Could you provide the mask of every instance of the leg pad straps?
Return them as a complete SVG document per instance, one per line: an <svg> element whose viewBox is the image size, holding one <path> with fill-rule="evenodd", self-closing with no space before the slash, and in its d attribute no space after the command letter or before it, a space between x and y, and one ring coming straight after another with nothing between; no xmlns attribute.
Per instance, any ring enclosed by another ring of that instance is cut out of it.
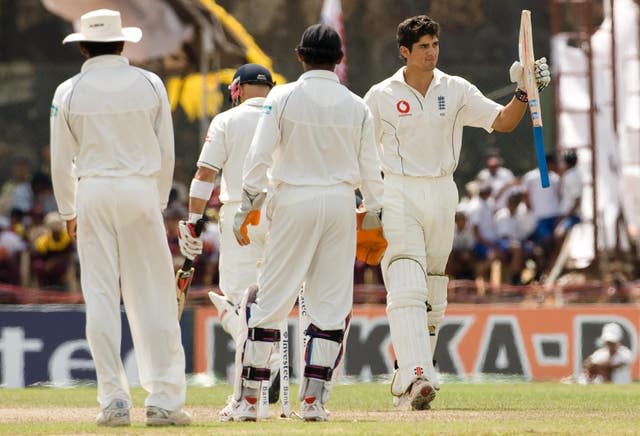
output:
<svg viewBox="0 0 640 436"><path fill-rule="evenodd" d="M248 328L248 339L253 341L268 342L280 342L280 329L271 329L259 328Z"/></svg>
<svg viewBox="0 0 640 436"><path fill-rule="evenodd" d="M259 368L248 366L244 366L242 370L242 375L241 373L242 378L246 380L263 381L270 379L271 370L268 368Z"/></svg>
<svg viewBox="0 0 640 436"><path fill-rule="evenodd" d="M344 334L344 330L322 330L313 324L311 324L306 328L305 334L311 338L315 338L327 340L339 343L343 343Z"/></svg>
<svg viewBox="0 0 640 436"><path fill-rule="evenodd" d="M304 377L322 380L327 381L331 381L333 373L333 368L320 366L316 365L306 364L304 370Z"/></svg>

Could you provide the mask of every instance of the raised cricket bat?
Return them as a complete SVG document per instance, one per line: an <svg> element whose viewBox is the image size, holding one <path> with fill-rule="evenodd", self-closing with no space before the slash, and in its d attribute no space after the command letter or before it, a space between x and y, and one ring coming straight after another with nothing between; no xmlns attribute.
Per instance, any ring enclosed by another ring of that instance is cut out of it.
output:
<svg viewBox="0 0 640 436"><path fill-rule="evenodd" d="M540 173L542 187L546 189L550 185L549 180L548 169L546 163L543 136L543 129L542 116L540 104L539 94L535 78L535 60L533 48L531 17L531 12L528 10L522 10L521 17L519 39L519 59L524 68L525 83L532 123L535 148L538 166Z"/></svg>
<svg viewBox="0 0 640 436"><path fill-rule="evenodd" d="M180 320L182 315L187 298L189 288L193 279L194 269L192 266L193 261L189 259L185 259L182 266L176 274L176 294L178 309L178 320ZM199 219L195 225L195 230L196 236L199 236L203 231L206 220L204 219Z"/></svg>

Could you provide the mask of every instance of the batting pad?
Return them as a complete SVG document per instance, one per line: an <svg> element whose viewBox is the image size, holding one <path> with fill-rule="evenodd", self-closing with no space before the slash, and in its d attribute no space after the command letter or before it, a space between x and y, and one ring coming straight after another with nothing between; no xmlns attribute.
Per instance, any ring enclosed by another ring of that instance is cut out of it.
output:
<svg viewBox="0 0 640 436"><path fill-rule="evenodd" d="M406 258L393 261L389 266L387 273L387 311L392 341L398 364L398 372L392 384L392 394L397 395L402 395L416 378L425 378L437 383L432 360L432 354L429 335L426 328L427 322L427 281L424 270L417 260Z"/></svg>
<svg viewBox="0 0 640 436"><path fill-rule="evenodd" d="M309 338L308 336L307 345L305 351L305 364L320 367L329 368L333 370L337 365L342 344L338 342L323 339L315 337ZM299 401L303 400L307 390L306 387L311 379L317 383L321 382L324 387L322 398L324 402L328 397L331 384L320 380L304 377L298 395Z"/></svg>
<svg viewBox="0 0 640 436"><path fill-rule="evenodd" d="M431 309L428 314L428 328L431 339L431 347L432 355L434 355L439 331L439 327L443 319L447 304L448 276L427 275L428 296L427 301Z"/></svg>
<svg viewBox="0 0 640 436"><path fill-rule="evenodd" d="M271 353L273 349L273 342L254 341L250 339L246 341L242 363L244 367L265 368L269 368L269 362ZM261 381L247 380L243 380L243 384L244 386L256 389L260 389Z"/></svg>
<svg viewBox="0 0 640 436"><path fill-rule="evenodd" d="M386 287L388 292L387 299L387 312L396 308L411 306L419 307L426 309L427 289L426 274L421 264L416 260L408 258L400 258L402 259L393 260L389 265L386 276Z"/></svg>
<svg viewBox="0 0 640 436"><path fill-rule="evenodd" d="M307 346L305 352L305 362L308 364L325 367L333 368L335 365L340 351L341 343L314 337L312 337L307 339Z"/></svg>

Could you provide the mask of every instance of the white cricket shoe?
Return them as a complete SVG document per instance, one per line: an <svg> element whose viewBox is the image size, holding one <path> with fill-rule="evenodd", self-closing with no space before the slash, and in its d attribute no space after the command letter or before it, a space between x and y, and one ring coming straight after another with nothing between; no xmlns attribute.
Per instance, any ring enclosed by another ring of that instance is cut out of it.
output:
<svg viewBox="0 0 640 436"><path fill-rule="evenodd" d="M220 410L218 414L220 422L227 422L232 420L231 414L237 403L233 395L227 396L227 401L225 407Z"/></svg>
<svg viewBox="0 0 640 436"><path fill-rule="evenodd" d="M96 424L99 426L115 427L120 426L130 426L130 413L128 404L125 400L115 399L108 406L100 411L96 419Z"/></svg>
<svg viewBox="0 0 640 436"><path fill-rule="evenodd" d="M174 411L170 411L156 406L146 406L146 426L167 426L171 425L182 426L187 426L191 424L192 418L190 414L182 409Z"/></svg>
<svg viewBox="0 0 640 436"><path fill-rule="evenodd" d="M234 422L249 421L257 421L257 414L258 400L257 396L246 396L237 401L232 397L228 400L227 404L219 413L219 420L222 422L236 421Z"/></svg>
<svg viewBox="0 0 640 436"><path fill-rule="evenodd" d="M321 380L304 377L300 388L302 392L301 413L302 419L306 421L328 421L328 413L323 406L328 397L327 382Z"/></svg>
<svg viewBox="0 0 640 436"><path fill-rule="evenodd" d="M325 410L324 406L318 398L313 396L309 396L304 398L301 404L301 416L304 421L327 421L329 413Z"/></svg>
<svg viewBox="0 0 640 436"><path fill-rule="evenodd" d="M428 380L420 378L414 381L408 390L408 394L412 410L429 410L431 407L430 403L435 399L436 394L436 390L432 384Z"/></svg>
<svg viewBox="0 0 640 436"><path fill-rule="evenodd" d="M222 326L225 331L230 334L235 343L238 343L237 339L240 333L241 326L240 323L239 308L227 298L212 291L207 294L216 308Z"/></svg>

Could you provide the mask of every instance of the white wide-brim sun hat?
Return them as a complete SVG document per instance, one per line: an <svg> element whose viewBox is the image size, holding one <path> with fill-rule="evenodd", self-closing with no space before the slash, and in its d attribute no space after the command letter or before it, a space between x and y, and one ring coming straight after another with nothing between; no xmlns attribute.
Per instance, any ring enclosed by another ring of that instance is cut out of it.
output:
<svg viewBox="0 0 640 436"><path fill-rule="evenodd" d="M600 340L607 342L617 343L622 341L623 337L623 332L621 327L616 323L607 323L603 328Z"/></svg>
<svg viewBox="0 0 640 436"><path fill-rule="evenodd" d="M80 23L80 32L71 34L64 38L63 44L80 41L103 42L128 41L136 43L140 41L142 34L141 28L135 27L128 27L122 28L121 17L120 12L106 9L100 9L89 12L81 16Z"/></svg>

